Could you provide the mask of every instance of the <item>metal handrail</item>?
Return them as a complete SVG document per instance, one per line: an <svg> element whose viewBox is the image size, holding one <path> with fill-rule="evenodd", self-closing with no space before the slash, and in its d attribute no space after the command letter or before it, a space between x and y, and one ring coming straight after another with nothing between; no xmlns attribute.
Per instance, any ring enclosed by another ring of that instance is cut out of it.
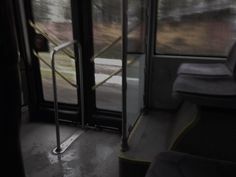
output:
<svg viewBox="0 0 236 177"><path fill-rule="evenodd" d="M53 44L56 46L58 46L60 42L59 42L57 38L55 38L55 36L53 40L52 35L50 36L42 29L31 21L29 21L30 26L40 34L42 35ZM71 58L73 59L75 58L72 52L72 51L64 49L62 51Z"/></svg>
<svg viewBox="0 0 236 177"><path fill-rule="evenodd" d="M65 76L61 73L55 69L55 73L59 76L70 85L73 87L77 88L77 85L72 82L68 79L65 77L67 76ZM38 54L37 55L36 51L33 52L35 56L47 66L51 69L52 69L52 66L47 62Z"/></svg>
<svg viewBox="0 0 236 177"><path fill-rule="evenodd" d="M75 44L77 42L73 40L74 41L67 42L60 45L54 48L52 52L50 54L51 58L52 74L53 87L54 101L55 120L56 128L56 142L57 146L56 147L53 151L53 153L58 154L60 154L64 152L69 146L73 141L70 141L70 138L68 143L66 143L67 145L62 144L61 146L60 141L60 136L59 113L58 102L57 91L56 76L55 59L55 57L56 53L70 46ZM81 48L80 44L78 44L79 50L79 58L81 58ZM82 110L82 128L84 125L84 115ZM78 137L80 136L78 135L79 136L75 136L74 140Z"/></svg>

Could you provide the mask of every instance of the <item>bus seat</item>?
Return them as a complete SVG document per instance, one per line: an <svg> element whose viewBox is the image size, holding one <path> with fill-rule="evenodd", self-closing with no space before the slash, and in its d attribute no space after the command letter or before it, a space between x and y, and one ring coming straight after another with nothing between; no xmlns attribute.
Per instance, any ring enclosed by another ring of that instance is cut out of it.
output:
<svg viewBox="0 0 236 177"><path fill-rule="evenodd" d="M234 79L232 78L218 78L200 77L196 77L185 75L178 75L177 80L176 78L173 88L175 94L176 92L178 96L179 95L184 99L194 103L198 105L209 106L227 108L236 108L236 83Z"/></svg>
<svg viewBox="0 0 236 177"><path fill-rule="evenodd" d="M205 64L189 63L185 63L181 64L178 70L178 75L190 75L195 76L214 77L231 77L234 75L236 75L236 42L231 48L230 52L229 53L228 58L225 65L225 63L219 63Z"/></svg>
<svg viewBox="0 0 236 177"><path fill-rule="evenodd" d="M214 64L182 64L178 71L178 75L174 83L173 88L174 94L180 95L184 99L192 102L198 105L219 107L228 108L236 108L236 80L235 82L236 74L236 42L232 47L229 53L228 59L226 64L220 64L222 63Z"/></svg>
<svg viewBox="0 0 236 177"><path fill-rule="evenodd" d="M163 152L158 155L154 160L150 166L147 172L146 177L235 177L236 175L236 163L225 161L210 159L177 152L170 151L168 152Z"/></svg>

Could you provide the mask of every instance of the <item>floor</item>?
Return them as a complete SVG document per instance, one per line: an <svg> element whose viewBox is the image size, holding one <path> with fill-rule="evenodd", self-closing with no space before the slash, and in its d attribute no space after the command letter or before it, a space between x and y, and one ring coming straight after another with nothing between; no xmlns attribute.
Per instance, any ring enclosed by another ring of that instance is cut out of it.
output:
<svg viewBox="0 0 236 177"><path fill-rule="evenodd" d="M78 138L64 154L60 155L53 155L52 150L55 146L55 128L53 124L37 123L29 123L22 125L21 132L23 158L27 177L118 177L118 156L120 145L120 135L108 132L88 130ZM79 130L75 127L63 126L61 128L61 139L62 141L69 137L74 131Z"/></svg>
<svg viewBox="0 0 236 177"><path fill-rule="evenodd" d="M196 112L195 106L189 103L187 104L182 104L181 108L177 111L157 110L150 110L146 112L143 116L139 118L132 131L128 139L129 151L125 152L121 152L119 156L120 172L121 177L145 177L147 171L150 165L158 153L162 152L169 151L180 134L189 124L195 116Z"/></svg>
<svg viewBox="0 0 236 177"><path fill-rule="evenodd" d="M168 111L166 110L150 111L140 118L137 122L133 130L130 135L128 140L130 148L129 152L121 153L123 158L131 159L136 160L148 162L152 162L152 161L157 154L161 152L170 150L170 148L176 140L182 131L192 122L193 122L196 116L197 112L196 106L190 103L185 103L181 105L178 111Z"/></svg>
<svg viewBox="0 0 236 177"><path fill-rule="evenodd" d="M150 112L146 115L142 116L138 121L133 131L130 135L128 140L129 144L130 150L124 153L121 153L121 157L124 158L131 159L139 161L151 162L158 152L166 151L168 148L170 132L172 125L173 127L174 118L174 114L166 111L148 111Z"/></svg>
<svg viewBox="0 0 236 177"><path fill-rule="evenodd" d="M151 163L156 155L160 152L166 151L168 150L169 138L174 120L174 114L170 112L158 110L159 111L149 111L144 114L144 116L140 117L132 131L128 139L129 151L123 152L120 153L119 158L120 175L123 177L145 177L147 171Z"/></svg>

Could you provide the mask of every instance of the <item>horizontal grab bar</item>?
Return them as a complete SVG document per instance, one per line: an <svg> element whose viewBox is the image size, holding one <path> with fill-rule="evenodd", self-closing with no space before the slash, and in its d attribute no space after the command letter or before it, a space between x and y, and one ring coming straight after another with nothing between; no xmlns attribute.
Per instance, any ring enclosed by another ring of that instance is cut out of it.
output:
<svg viewBox="0 0 236 177"><path fill-rule="evenodd" d="M59 52L59 51L64 49L65 48L69 47L71 45L76 43L76 41L74 40L72 41L67 42L55 47L53 50L55 52Z"/></svg>
<svg viewBox="0 0 236 177"><path fill-rule="evenodd" d="M42 35L49 41L53 44L57 46L59 43L60 42L57 38L52 36L53 35L48 35L47 32L46 32L38 26L31 21L29 21L30 26L36 31ZM75 58L72 52L72 51L64 49L63 52L72 59L73 59Z"/></svg>

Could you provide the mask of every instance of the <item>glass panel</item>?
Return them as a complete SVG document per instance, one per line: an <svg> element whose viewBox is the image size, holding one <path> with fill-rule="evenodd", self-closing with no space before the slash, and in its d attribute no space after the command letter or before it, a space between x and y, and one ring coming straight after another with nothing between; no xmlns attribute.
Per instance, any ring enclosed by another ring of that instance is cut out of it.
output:
<svg viewBox="0 0 236 177"><path fill-rule="evenodd" d="M144 75L145 55L128 55L127 72L127 126L128 132L133 126L140 114L143 107L143 103Z"/></svg>
<svg viewBox="0 0 236 177"><path fill-rule="evenodd" d="M129 30L128 39L128 52L136 53L138 54L128 54L127 57L127 101L126 99L127 105L127 132L131 132L130 131L137 119L141 113L141 110L143 107L144 80L145 55L139 53L144 53L145 35L145 22L144 18L145 10L144 12L145 6L145 0L128 0L128 32Z"/></svg>
<svg viewBox="0 0 236 177"><path fill-rule="evenodd" d="M157 23L157 29L156 48L156 52L160 54L169 54L192 55L219 56L227 56L230 48L232 44L235 40L236 32L236 0L200 0L196 1L192 0L158 0Z"/></svg>
<svg viewBox="0 0 236 177"><path fill-rule="evenodd" d="M45 61L50 64L50 52L55 46L73 39L72 35L72 31L71 10L70 0L32 0L33 12L35 23L39 29L45 33L47 33L51 40L46 39L40 34L36 35L35 39L36 49L40 57ZM66 50L66 55L63 51L55 55L56 65L56 70L64 76L70 81L75 84L76 83L75 64L74 60L67 55L68 53L74 56L72 47ZM57 80L58 100L59 102L76 104L78 102L77 97L77 89L71 85L63 79L57 75ZM40 60L40 68L42 80L44 100L48 101L52 101L53 99L52 76L51 69Z"/></svg>
<svg viewBox="0 0 236 177"><path fill-rule="evenodd" d="M112 74L116 72L116 74L108 80L96 88L96 104L97 108L102 109L118 111L121 111L121 64L121 55L122 57L121 48L121 20L120 16L121 8L121 1L113 0L92 0L93 18L93 28L94 38L95 70L95 80L97 85ZM104 50L105 52L100 53Z"/></svg>

